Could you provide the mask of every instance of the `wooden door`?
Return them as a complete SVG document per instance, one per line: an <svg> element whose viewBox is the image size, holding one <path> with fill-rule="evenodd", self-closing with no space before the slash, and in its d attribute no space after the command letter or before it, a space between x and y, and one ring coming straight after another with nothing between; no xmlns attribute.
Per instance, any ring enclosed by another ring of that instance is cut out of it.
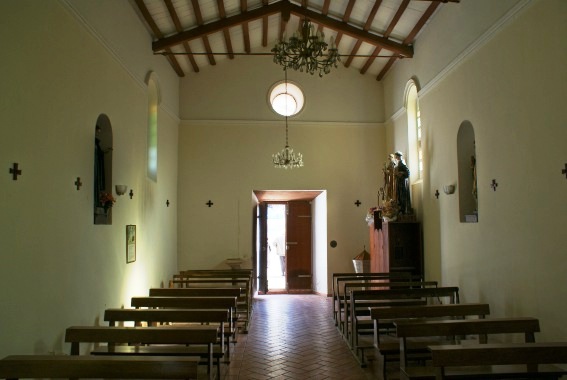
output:
<svg viewBox="0 0 567 380"><path fill-rule="evenodd" d="M290 201L288 205L286 228L286 262L287 284L288 291L308 290L312 290L312 229L311 206L310 201Z"/></svg>
<svg viewBox="0 0 567 380"><path fill-rule="evenodd" d="M267 255L268 251L267 248L268 244L267 233L267 203L263 202L258 205L259 208L258 221L257 225L259 237L259 249L258 272L258 291L266 294L268 290L267 273Z"/></svg>

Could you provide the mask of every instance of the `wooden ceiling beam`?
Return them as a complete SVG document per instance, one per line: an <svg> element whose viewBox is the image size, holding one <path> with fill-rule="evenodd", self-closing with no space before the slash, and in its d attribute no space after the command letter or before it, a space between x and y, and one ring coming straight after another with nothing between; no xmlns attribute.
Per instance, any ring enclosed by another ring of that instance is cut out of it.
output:
<svg viewBox="0 0 567 380"><path fill-rule="evenodd" d="M209 62L212 65L216 65L216 61L213 54L208 37L208 35L203 35L201 36ZM203 25L204 21L201 12L200 6L198 0L191 0L191 1L197 22L198 25Z"/></svg>
<svg viewBox="0 0 567 380"><path fill-rule="evenodd" d="M134 0L137 6L145 20L154 34L155 37L159 39L164 37L159 28L153 19L145 4L143 0ZM167 58L177 75L181 77L186 76L175 56L168 54ZM168 53L173 53L169 47L165 50L167 54Z"/></svg>
<svg viewBox="0 0 567 380"><path fill-rule="evenodd" d="M169 13L173 23L175 27L178 32L182 31L183 29L176 11L173 5L172 0L164 0ZM183 44L184 49L188 53L187 57L192 67L194 72L199 72L199 68L193 55L192 56L192 51L187 40Z"/></svg>
<svg viewBox="0 0 567 380"><path fill-rule="evenodd" d="M356 1L357 0L349 0L349 2L347 6L343 15L342 22L346 24L349 21L352 10ZM337 47L338 47L342 38L343 34L342 30L338 30L338 32L335 38L335 43Z"/></svg>
<svg viewBox="0 0 567 380"><path fill-rule="evenodd" d="M409 4L410 0L404 0L398 9L384 33L384 37L388 38L399 21L402 15L405 11ZM373 52L371 57L369 57L367 61L363 67L360 71L361 74L365 74L368 69L374 61L382 49L380 46L377 46Z"/></svg>
<svg viewBox="0 0 567 380"><path fill-rule="evenodd" d="M341 32L353 38L361 40L372 45L378 46L391 51L397 55L408 58L413 57L413 47L411 46L401 44L384 37L364 31L347 23L328 17L314 11L302 8L296 5L288 3L283 3L290 7L290 12L295 15L305 17L330 29Z"/></svg>
<svg viewBox="0 0 567 380"><path fill-rule="evenodd" d="M167 37L158 39L152 43L152 48L154 52L160 52L172 46L179 44L183 42L200 38L204 35L208 35L222 30L226 28L237 26L244 22L250 21L275 14L281 13L283 8L282 3L278 2L261 7L233 16L221 20L198 26L198 27Z"/></svg>
<svg viewBox="0 0 567 380"><path fill-rule="evenodd" d="M364 31L347 23L332 18L291 3L287 1L280 1L245 12L240 14L207 24L201 25L197 27L165 38L161 38L151 44L154 52L160 52L170 47L190 40L197 39L212 33L218 32L225 28L236 26L242 23L262 18L262 17L280 13L282 14L282 25L286 19L286 15L293 14L300 17L305 17L332 30L339 31L354 38L373 45L378 46L391 51L395 54L400 56L409 58L413 57L413 47L401 44L384 37Z"/></svg>
<svg viewBox="0 0 567 380"><path fill-rule="evenodd" d="M408 44L413 42L416 36L426 23L428 19L429 19L440 4L440 2L432 2L425 12L423 14L412 30L404 40L403 43ZM378 75L376 79L379 81L382 80L386 73L392 66L396 59L392 57Z"/></svg>
<svg viewBox="0 0 567 380"><path fill-rule="evenodd" d="M223 35L225 40L225 44L227 49L228 55L230 59L234 59L234 53L231 40L229 28L225 28L224 30L223 28ZM219 15L221 19L225 19L226 17L226 13L224 5L224 0L217 0L217 5L219 13Z"/></svg>
<svg viewBox="0 0 567 380"><path fill-rule="evenodd" d="M248 20L242 23L243 35L244 48L246 53L250 53L251 51ZM242 13L246 13L247 11L247 0L240 0L241 12Z"/></svg>
<svg viewBox="0 0 567 380"><path fill-rule="evenodd" d="M266 47L267 46L268 36L268 23L269 19L267 15L266 15L262 17L262 46ZM262 0L262 4L263 6L267 6L268 4L268 0Z"/></svg>
<svg viewBox="0 0 567 380"><path fill-rule="evenodd" d="M382 0L377 0L374 4L370 12L366 22L363 28L364 31L368 31L370 28L378 10L381 4ZM354 55L356 55L363 41L357 40L356 44L352 50L350 55L347 59L344 64L345 67L349 67L351 62L354 58Z"/></svg>

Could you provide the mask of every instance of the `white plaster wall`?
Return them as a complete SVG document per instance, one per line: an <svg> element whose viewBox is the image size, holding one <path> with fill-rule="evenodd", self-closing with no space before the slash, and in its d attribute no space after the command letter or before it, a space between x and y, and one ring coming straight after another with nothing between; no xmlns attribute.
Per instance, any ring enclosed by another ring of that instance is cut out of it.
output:
<svg viewBox="0 0 567 380"><path fill-rule="evenodd" d="M252 254L252 227L254 220L250 208L250 195L253 190L327 190L327 246L332 239L338 242L337 248L328 248L327 261L327 273L352 270L352 258L368 244L368 230L365 220L366 210L375 205L379 174L377 170L384 156L384 129L378 124L305 123L291 122L289 129L291 146L304 155L305 167L286 171L274 168L271 155L284 147L284 122L182 122L179 134L179 269L215 267L228 257L250 258ZM358 198L363 203L359 208L353 204ZM215 204L210 208L205 204L209 199Z"/></svg>
<svg viewBox="0 0 567 380"><path fill-rule="evenodd" d="M166 198L177 204L177 144L178 121L159 109L159 183L146 182L146 149L147 95L145 89L88 29L82 26L64 4L57 1L0 1L0 36L6 53L0 61L0 110L3 120L0 130L0 161L3 173L0 177L0 287L0 321L0 355L39 353L68 353L70 348L63 341L65 328L72 325L102 324L101 318L105 307L128 306L131 295L146 294L149 286L158 286L175 272L177 247L176 210L165 206ZM95 123L100 113L107 114L113 127L114 147L113 183L125 183L134 190L134 197L121 196L113 208L113 225L93 225L93 150ZM137 225L137 262L126 265L125 244L125 227L128 223ZM24 174L14 182L7 170L14 162L18 162ZM74 184L76 177L81 177L83 185L78 192Z"/></svg>
<svg viewBox="0 0 567 380"><path fill-rule="evenodd" d="M537 340L565 340L567 333L563 317L567 312L565 274L567 270L567 252L564 241L564 227L567 223L566 180L561 171L565 164L565 142L567 138L562 103L566 96L567 73L564 63L567 59L567 46L563 41L567 33L567 3L560 0L519 2L523 6L486 40L430 86L420 100L425 135L424 222L426 275L447 285L460 285L463 302L489 302L493 316L532 316L540 318L542 331ZM457 134L460 123L469 120L475 129L479 199L479 223L459 223L458 197L441 194L438 200L432 194L443 185L457 180ZM419 68L427 66L428 62L416 57L414 65L406 68L397 67L389 78L386 88L397 88L387 94L397 96L411 75L422 77ZM463 1L463 6L471 8L471 14L484 14L490 9L488 3ZM403 133L404 117L393 120L390 127L394 134ZM494 192L489 186L493 178L499 183ZM423 49L436 49L434 42ZM388 99L392 105L403 99ZM444 24L436 24L434 28L444 28Z"/></svg>
<svg viewBox="0 0 567 380"><path fill-rule="evenodd" d="M277 82L284 80L284 71L277 65L272 62L271 57L255 56L248 57L239 56L232 60L223 61L217 65L203 67L199 73L193 73L181 80L180 97L180 116L183 120L284 120L281 116L274 113L269 106L267 97L270 87ZM361 75L358 71L340 66L323 78L291 70L288 73L288 80L295 82L301 87L305 95L305 105L303 111L294 118L303 121L362 123L384 122L383 93L382 84L370 77Z"/></svg>

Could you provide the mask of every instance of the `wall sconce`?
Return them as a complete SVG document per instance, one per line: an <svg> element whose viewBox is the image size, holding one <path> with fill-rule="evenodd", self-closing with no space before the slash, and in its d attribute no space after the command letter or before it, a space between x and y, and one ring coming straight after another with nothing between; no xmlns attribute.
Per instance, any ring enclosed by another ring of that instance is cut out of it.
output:
<svg viewBox="0 0 567 380"><path fill-rule="evenodd" d="M443 188L444 193L448 195L451 194L453 194L455 191L455 185L444 185Z"/></svg>
<svg viewBox="0 0 567 380"><path fill-rule="evenodd" d="M127 190L127 185L117 185L115 186L116 194L120 196L125 194Z"/></svg>

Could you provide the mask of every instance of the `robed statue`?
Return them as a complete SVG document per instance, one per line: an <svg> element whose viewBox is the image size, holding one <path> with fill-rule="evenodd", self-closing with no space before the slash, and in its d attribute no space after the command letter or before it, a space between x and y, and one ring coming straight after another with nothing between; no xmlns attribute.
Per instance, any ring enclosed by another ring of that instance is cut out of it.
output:
<svg viewBox="0 0 567 380"><path fill-rule="evenodd" d="M394 171L396 200L401 214L410 214L412 209L411 210L411 205L409 185L409 178L410 172L408 167L403 160L403 156L401 152L397 151L394 155L396 162L395 170Z"/></svg>

